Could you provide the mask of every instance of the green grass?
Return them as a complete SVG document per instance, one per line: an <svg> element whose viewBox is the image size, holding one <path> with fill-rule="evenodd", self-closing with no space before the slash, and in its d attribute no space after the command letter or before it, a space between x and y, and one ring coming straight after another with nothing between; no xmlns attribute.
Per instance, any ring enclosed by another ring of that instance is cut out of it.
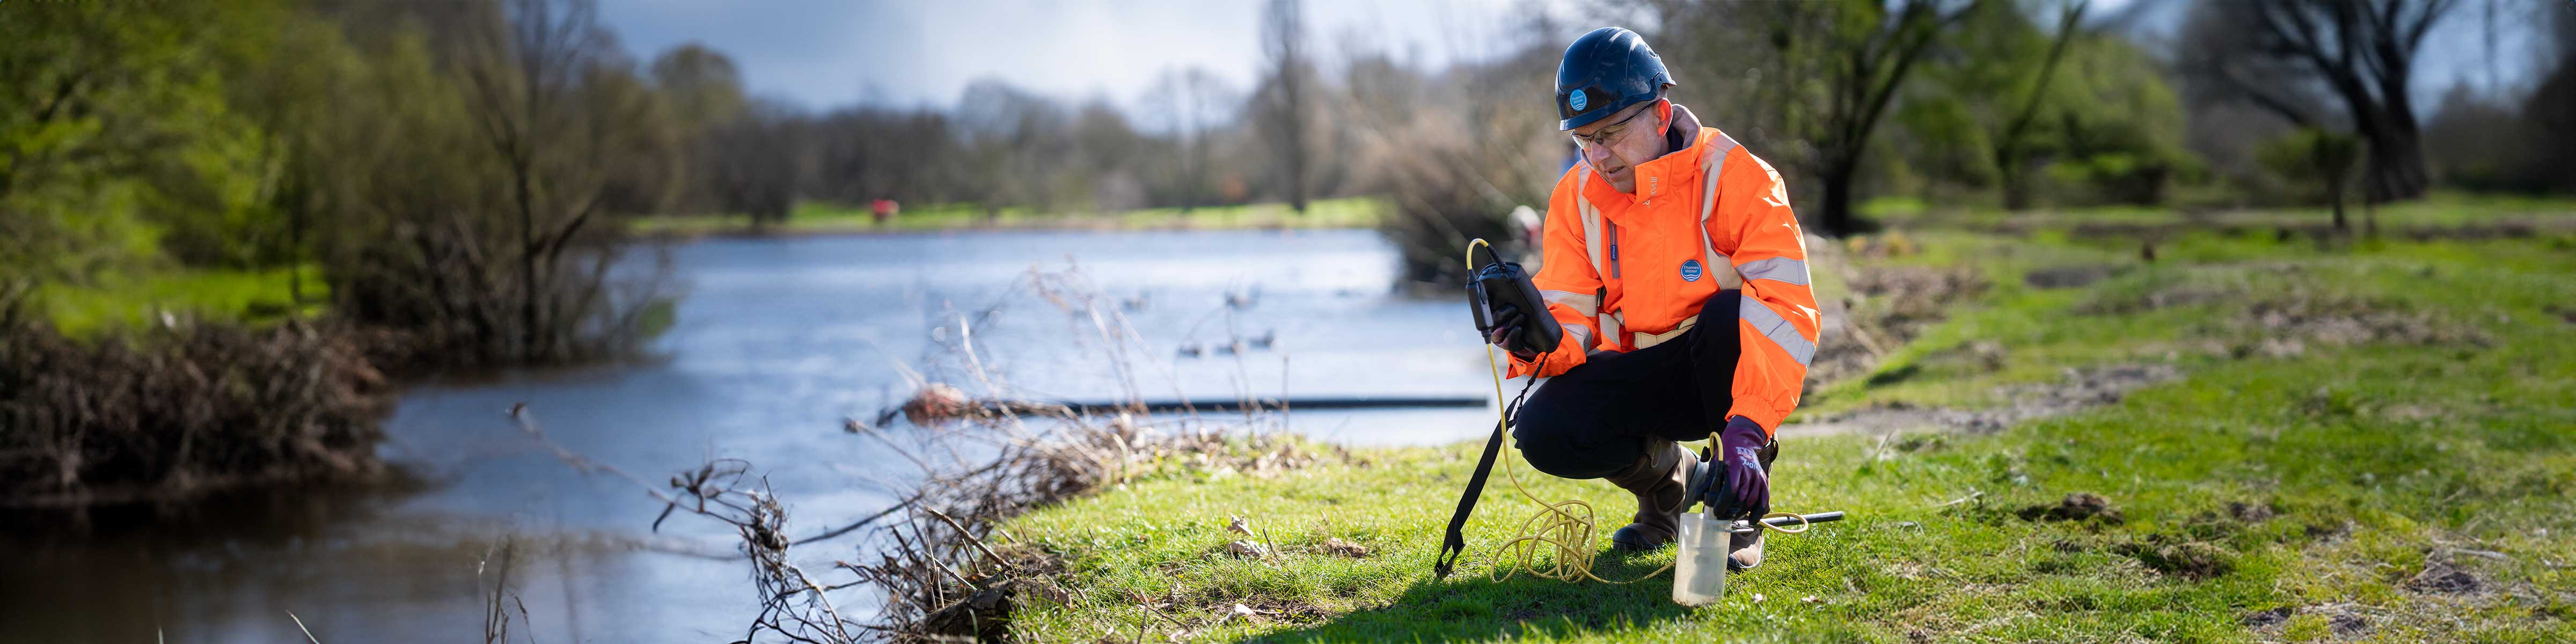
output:
<svg viewBox="0 0 2576 644"><path fill-rule="evenodd" d="M1857 209L1864 215L1917 228L1935 227L2060 226L2083 224L2147 226L2243 226L2260 227L2325 225L2331 222L2331 210L2324 205L2289 208L2222 208L2199 213L2187 218L2168 208L2148 206L2106 206L2075 208L2042 208L2011 212L1992 205L1964 207L1931 204L1913 197L1880 197L1868 200ZM2436 191L2420 199L2367 208L2357 199L2347 203L2347 215L2357 231L2373 209L2383 229L2442 228L2515 222L2547 227L2561 233L2576 227L2576 198Z"/></svg>
<svg viewBox="0 0 2576 644"><path fill-rule="evenodd" d="M1730 580L1730 594L1715 606L1690 610L1668 602L1669 573L1627 585L1488 578L1490 552L1536 509L1497 474L1469 530L1470 558L1449 581L1431 579L1432 553L1478 446L1352 450L1352 460L1265 477L1192 475L1143 481L1026 515L1006 527L1016 540L1059 555L1075 598L1067 605L1032 603L1013 627L1039 640L1445 641L1514 639L1608 641L2171 641L2330 640L2540 642L2576 637L2576 422L2576 238L2376 244L2334 251L2257 236L2188 235L2167 242L2161 262L2143 265L2131 246L2044 233L2024 239L1941 232L1914 236L1919 253L1875 262L1978 265L1996 284L1877 368L1907 376L1873 387L1861 376L1819 391L1816 406L1842 408L1899 401L1931 405L1989 404L1996 385L2057 380L2071 366L2169 362L2186 375L2136 391L2117 403L1995 432L1886 441L1863 435L1787 437L1774 479L1778 509L1850 511L1851 520L1772 541L1769 564ZM1607 484L1539 476L1510 460L1538 499L1584 499L1600 510L1601 542L1634 504ZM2015 513L2076 492L2103 494L2127 516L2124 523L2029 521ZM1286 553L1275 563L1223 555L1230 516L1247 517ZM2110 277L2079 288L2040 289L2021 284L2026 270L2064 265L2113 265ZM2422 592L2407 581L2447 560L2482 581L2477 593ZM1608 579L1633 579L1671 561L1670 552L1625 558L1605 551L1594 565ZM2008 348L2000 366L1951 359L1960 345L1984 339ZM1316 546L1334 537L1374 549L1367 558L1332 557ZM2245 346L2303 337L2303 353L2273 357ZM2280 625L2247 626L2247 615L2286 606L2295 612ZM1270 612L1251 620L1223 618L1235 603ZM2350 339L2343 322L2387 327ZM2446 548L2492 551L2503 558L2438 554Z"/></svg>
<svg viewBox="0 0 2576 644"><path fill-rule="evenodd" d="M1007 208L991 215L972 204L908 205L888 223L879 225L865 204L851 205L822 201L800 201L775 231L790 234L818 234L997 229L1128 229L1363 228L1377 226L1385 203L1375 198L1353 197L1313 201L1302 215L1279 203L1266 203L1195 208L1186 213L1176 208L1153 208L1110 213L1041 213L1021 208ZM750 231L747 220L739 216L659 216L638 220L636 230L650 234L724 234Z"/></svg>
<svg viewBox="0 0 2576 644"><path fill-rule="evenodd" d="M40 285L33 295L35 307L65 334L81 337L112 330L140 328L155 323L163 312L193 318L258 324L277 321L293 314L316 314L326 306L327 286L313 267L303 267L304 304L298 305L292 295L291 281L296 269L235 270L217 269L172 269L106 276L86 285L51 283Z"/></svg>

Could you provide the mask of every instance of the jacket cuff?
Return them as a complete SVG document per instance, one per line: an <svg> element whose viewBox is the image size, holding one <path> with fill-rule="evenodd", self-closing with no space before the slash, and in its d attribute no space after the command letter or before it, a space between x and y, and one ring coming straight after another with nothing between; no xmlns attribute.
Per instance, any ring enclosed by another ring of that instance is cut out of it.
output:
<svg viewBox="0 0 2576 644"><path fill-rule="evenodd" d="M1587 358L1584 348L1576 339L1579 334L1565 333L1554 350L1541 356L1544 360L1544 372L1536 373L1536 377L1552 377L1585 362ZM1532 375L1533 371L1539 367L1537 359L1523 361L1520 357L1506 354L1510 363L1506 377L1515 378Z"/></svg>
<svg viewBox="0 0 2576 644"><path fill-rule="evenodd" d="M1739 417L1749 420L1758 425L1766 437L1776 436L1777 429L1789 413L1789 410L1776 407L1767 401L1757 401L1739 395L1728 413L1730 418Z"/></svg>

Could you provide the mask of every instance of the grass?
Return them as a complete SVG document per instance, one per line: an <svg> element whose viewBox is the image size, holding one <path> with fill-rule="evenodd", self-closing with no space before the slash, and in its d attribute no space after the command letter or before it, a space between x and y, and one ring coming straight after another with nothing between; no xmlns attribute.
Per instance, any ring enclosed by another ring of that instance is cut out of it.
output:
<svg viewBox="0 0 2576 644"><path fill-rule="evenodd" d="M1302 215L1279 203L1200 207L1186 212L1176 208L1153 208L1110 213L1040 213L1021 208L1007 208L990 216L981 208L970 204L910 205L888 223L880 225L866 206L821 201L800 201L775 231L790 234L828 234L999 229L1131 229L1363 228L1376 226L1385 204L1367 196L1314 201ZM650 234L729 234L749 232L747 220L739 216L659 216L638 220L636 230Z"/></svg>
<svg viewBox="0 0 2576 644"><path fill-rule="evenodd" d="M137 328L152 324L165 312L221 321L265 324L299 313L318 313L327 305L327 287L314 267L253 270L203 269L172 269L108 275L88 284L47 283L39 286L33 295L36 308L66 334L84 338L107 330ZM299 305L292 296L292 281L296 270L303 271L304 303Z"/></svg>
<svg viewBox="0 0 2576 644"><path fill-rule="evenodd" d="M2193 234L2165 241L2161 262L2140 263L2133 243L2041 233L2023 239L1954 232L1915 235L1912 255L1868 259L1879 264L1977 265L1995 284L1875 369L1812 395L1810 412L1902 403L1925 405L1993 405L1997 386L2063 379L2071 366L2169 363L2185 375L2135 391L2116 403L1980 435L1788 436L1774 475L1776 508L1850 511L1852 519L1772 541L1769 564L1730 580L1730 594L1715 606L1691 610L1668 602L1669 573L1625 585L1488 578L1490 553L1536 508L1497 476L1469 529L1470 557L1449 581L1432 580L1430 563L1477 446L1353 450L1346 460L1265 477L1201 473L1144 481L1026 515L1007 526L1010 537L1059 556L1073 600L1026 603L1014 628L1039 640L1451 641L1508 639L1602 641L2297 641L2330 640L2532 642L2576 640L2576 427L2576 237L2364 244L2331 249L2259 235ZM1634 503L1606 484L1540 476L1509 460L1538 499L1582 499L1600 509L1601 542ZM2125 522L2028 520L2022 513L2080 491L2108 497ZM1247 517L1283 553L1272 562L1224 555L1229 517ZM1604 550L1595 563L1602 577L1630 580L1672 561L1670 552L1623 558ZM2024 284L2027 271L2068 266L2106 267L2098 282L2058 289ZM1983 340L2006 347L2000 363L1956 359L1962 346ZM1353 541L1373 551L1360 559L1326 553L1326 539ZM1227 618L1238 602L1257 616Z"/></svg>
<svg viewBox="0 0 2576 644"><path fill-rule="evenodd" d="M1958 207L1934 205L1913 197L1879 197L1862 204L1857 210L1867 216L1912 227L1955 227L1986 228L2008 225L2060 226L2078 224L2152 226L2322 226L2332 222L2329 207L2223 209L2200 213L2188 221L2177 217L2172 209L2149 206L2110 206L2075 208L2043 208L2025 211L2009 211L1993 206ZM2386 230L2516 223L2546 226L2563 233L2576 226L2576 198L2436 191L2423 198L2375 207L2379 223ZM2356 199L2347 203L2346 214L2357 231L2372 211Z"/></svg>

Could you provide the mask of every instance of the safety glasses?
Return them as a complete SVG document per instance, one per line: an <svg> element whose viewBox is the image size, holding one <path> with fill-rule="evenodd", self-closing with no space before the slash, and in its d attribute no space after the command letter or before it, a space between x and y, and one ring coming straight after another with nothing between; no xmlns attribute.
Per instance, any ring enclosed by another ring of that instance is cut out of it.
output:
<svg viewBox="0 0 2576 644"><path fill-rule="evenodd" d="M1656 102L1647 102L1634 107L1636 111L1597 131L1589 137L1578 134L1569 134L1579 149L1589 153L1597 147L1610 145L1629 131L1625 124L1655 107Z"/></svg>

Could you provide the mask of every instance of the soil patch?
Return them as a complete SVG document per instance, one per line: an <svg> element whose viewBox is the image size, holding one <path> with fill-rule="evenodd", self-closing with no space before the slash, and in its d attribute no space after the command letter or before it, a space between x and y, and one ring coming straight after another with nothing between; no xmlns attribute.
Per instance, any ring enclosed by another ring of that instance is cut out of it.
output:
<svg viewBox="0 0 2576 644"><path fill-rule="evenodd" d="M2281 607L2274 609L2249 613L2240 618L2240 624L2250 627L2258 628L2285 623L2296 612L2290 607Z"/></svg>
<svg viewBox="0 0 2576 644"><path fill-rule="evenodd" d="M2192 541L2163 545L2148 543L2124 543L2115 550L2122 554L2134 558L2147 567L2162 573L2194 579L2206 579L2225 574L2232 570L2232 560L2228 553L2217 546L2205 542Z"/></svg>
<svg viewBox="0 0 2576 644"><path fill-rule="evenodd" d="M2119 365L2086 369L2067 369L2063 380L2051 383L2013 385L1999 388L1996 394L2010 402L2000 407L1978 409L1916 406L1898 402L1786 425L1783 430L1817 435L1850 432L1890 433L1920 429L1985 433L1996 432L2021 422L2065 414L2091 407L2115 403L2136 388L2177 378L2180 370L2168 365Z"/></svg>
<svg viewBox="0 0 2576 644"><path fill-rule="evenodd" d="M2096 494L2079 492L2069 494L2057 504L2045 504L2030 506L2018 511L2017 515L2024 520L2041 521L2095 521L2116 526L2124 522L2123 514L2105 498Z"/></svg>
<svg viewBox="0 0 2576 644"><path fill-rule="evenodd" d="M2048 289L2073 288L2087 286L2113 275L2117 271L2110 265L2079 265L2047 268L2031 271L2023 276L2025 285L2036 288Z"/></svg>
<svg viewBox="0 0 2576 644"><path fill-rule="evenodd" d="M2229 502L2228 507L2228 515L2238 521L2249 523L2257 523L2268 520L2277 515L2277 510L2270 504L2255 504L2243 502Z"/></svg>
<svg viewBox="0 0 2576 644"><path fill-rule="evenodd" d="M2438 562L2428 566L2420 573L2406 582L2404 587L2417 592L2443 594L2475 594L2487 588L2485 582L2475 574L2447 563Z"/></svg>
<svg viewBox="0 0 2576 644"><path fill-rule="evenodd" d="M1820 300L1823 338L1809 370L1808 382L1811 386L1832 382L1873 369L1883 356L1917 337L1922 331L1946 318L1949 308L1983 293L1988 285L1981 273L1969 267L1873 266L1864 268L1851 262L1842 245L1818 240L1809 240L1810 263L1819 269L1842 273L1846 286L1842 294Z"/></svg>

